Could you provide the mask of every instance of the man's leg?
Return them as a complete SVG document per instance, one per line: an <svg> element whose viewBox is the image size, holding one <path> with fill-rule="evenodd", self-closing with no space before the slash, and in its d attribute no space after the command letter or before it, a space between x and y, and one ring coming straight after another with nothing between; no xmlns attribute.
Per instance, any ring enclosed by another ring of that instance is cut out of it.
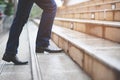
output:
<svg viewBox="0 0 120 80"><path fill-rule="evenodd" d="M17 12L12 25L11 26L9 37L7 44L6 50L6 54L16 54L17 53L17 49L19 44L19 37L23 27L26 22L27 22L31 8L33 4L33 2L29 0L19 0L17 11Z"/></svg>
<svg viewBox="0 0 120 80"><path fill-rule="evenodd" d="M43 9L42 17L40 23L38 32L36 42L36 52L41 52L45 51L52 52L58 52L62 50L58 50L56 51L57 50L52 50L48 49L49 44L49 40L51 36L51 31L55 15L56 15L56 8L57 10L56 4L54 0L34 0L37 5Z"/></svg>
<svg viewBox="0 0 120 80"><path fill-rule="evenodd" d="M5 53L3 57L3 60L7 61L11 61L11 58L17 54L17 50L19 43L19 37L23 27L26 22L27 22L31 8L33 4L34 3L30 0L19 0L18 5L18 6L17 10L16 15L12 24L11 27L9 35L9 38L7 44Z"/></svg>
<svg viewBox="0 0 120 80"><path fill-rule="evenodd" d="M49 44L49 40L51 35L51 31L53 23L54 18L56 14L56 2L55 4L54 0L35 0L36 4L42 8L43 10L42 16L39 27L38 34L37 33L36 47L47 47Z"/></svg>

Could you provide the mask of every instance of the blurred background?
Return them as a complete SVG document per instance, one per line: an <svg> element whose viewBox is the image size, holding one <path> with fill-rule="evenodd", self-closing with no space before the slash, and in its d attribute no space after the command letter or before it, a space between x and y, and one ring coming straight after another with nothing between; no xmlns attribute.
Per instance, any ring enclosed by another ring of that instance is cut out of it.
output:
<svg viewBox="0 0 120 80"><path fill-rule="evenodd" d="M4 31L4 27L6 29L9 29L14 17L17 7L18 0L0 0L0 33ZM86 0L55 0L58 7L67 6L67 5L71 5L81 2L88 1ZM40 18L41 17L42 9L40 8L35 4L34 3L32 10L31 11L30 18Z"/></svg>

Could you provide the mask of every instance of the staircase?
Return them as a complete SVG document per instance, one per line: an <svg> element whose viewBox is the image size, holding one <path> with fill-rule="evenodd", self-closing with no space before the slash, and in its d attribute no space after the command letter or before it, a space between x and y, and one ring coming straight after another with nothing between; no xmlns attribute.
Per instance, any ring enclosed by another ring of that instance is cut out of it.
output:
<svg viewBox="0 0 120 80"><path fill-rule="evenodd" d="M2 61L2 56L5 50L6 42L8 37L8 33L1 35L0 42L0 80L9 80L7 79L14 80L120 80L120 35L119 37L120 29L120 0L91 0L86 2L80 3L76 5L63 7L59 8L55 20L52 31L52 41L50 41L52 49L53 48L58 48L57 46L61 47L65 51L61 53L35 53L35 41L37 33L38 27L32 22L31 21L26 24L20 37L20 41L19 52L18 56L23 60L27 60L29 61L28 65L18 66L14 65L11 63L7 63ZM38 20L34 20L34 22L38 25L40 21Z"/></svg>
<svg viewBox="0 0 120 80"><path fill-rule="evenodd" d="M28 60L30 62L26 65L13 65L13 63L8 63L2 60L3 53L5 52L6 43L8 38L8 32L4 33L6 34L0 35L0 37L2 36L2 38L0 38L0 76L0 80L75 80L91 80L91 78L81 69L79 67L70 57L63 52L59 53L46 53L48 52L40 53L36 53L35 50L35 44L38 28L32 21L29 21L24 27L22 32L20 36L20 44L18 49L18 53L20 53L16 56L18 56L20 60L24 61ZM56 44L51 40L50 41L50 47L56 49L58 48Z"/></svg>
<svg viewBox="0 0 120 80"><path fill-rule="evenodd" d="M89 0L91 1L84 2L76 5L63 7L59 8L57 14L54 24L55 24L52 31L52 39L59 47L63 48L66 53L67 54L79 65L81 69L82 69L94 80L120 80L120 35L119 37L120 31L120 0Z"/></svg>

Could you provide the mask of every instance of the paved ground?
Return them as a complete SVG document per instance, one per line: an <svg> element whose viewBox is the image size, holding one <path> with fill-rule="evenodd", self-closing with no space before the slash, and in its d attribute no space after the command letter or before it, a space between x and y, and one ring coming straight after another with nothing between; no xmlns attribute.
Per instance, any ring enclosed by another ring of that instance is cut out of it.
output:
<svg viewBox="0 0 120 80"><path fill-rule="evenodd" d="M6 43L8 36L8 35L7 33L4 37L4 41L3 39L2 42L0 44L0 80L31 80L31 72L30 59L29 48L27 36L27 30L25 26L23 30L23 31L20 37L20 45L18 50L19 54L18 55L20 59L21 60L25 61L23 60L29 60L29 64L28 65L16 66L18 65L13 65L13 63L8 63L1 60L3 54L5 50Z"/></svg>

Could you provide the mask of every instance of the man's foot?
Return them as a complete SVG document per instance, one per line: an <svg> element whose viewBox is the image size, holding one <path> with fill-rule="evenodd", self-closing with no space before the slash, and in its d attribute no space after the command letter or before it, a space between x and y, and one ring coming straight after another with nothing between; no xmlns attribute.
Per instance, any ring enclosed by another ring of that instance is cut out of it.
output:
<svg viewBox="0 0 120 80"><path fill-rule="evenodd" d="M45 51L51 53L58 53L64 51L61 49L51 49L48 47L40 47L36 49L36 53L43 53Z"/></svg>
<svg viewBox="0 0 120 80"><path fill-rule="evenodd" d="M14 55L12 55L4 54L3 58L1 59L7 62L12 62L16 65L24 65L28 63L28 61L22 62L23 61L19 61L18 57Z"/></svg>

